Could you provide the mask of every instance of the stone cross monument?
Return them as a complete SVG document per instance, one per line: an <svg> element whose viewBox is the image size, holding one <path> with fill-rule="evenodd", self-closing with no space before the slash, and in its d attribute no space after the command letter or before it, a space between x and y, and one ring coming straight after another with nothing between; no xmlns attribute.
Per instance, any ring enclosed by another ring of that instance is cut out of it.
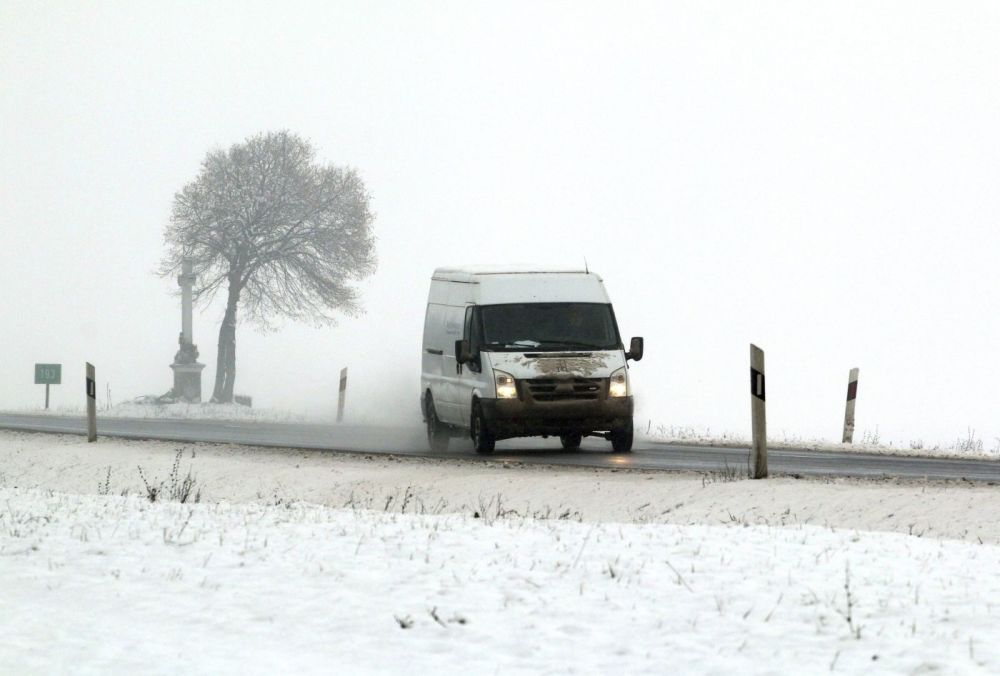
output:
<svg viewBox="0 0 1000 676"><path fill-rule="evenodd" d="M175 354L174 363L170 365L174 375L174 386L170 393L174 399L189 402L201 402L201 372L206 366L198 362L198 350L193 342L192 323L192 290L196 277L193 273L193 264L188 258L182 261L182 272L177 279L182 291L182 331L179 337L179 351Z"/></svg>

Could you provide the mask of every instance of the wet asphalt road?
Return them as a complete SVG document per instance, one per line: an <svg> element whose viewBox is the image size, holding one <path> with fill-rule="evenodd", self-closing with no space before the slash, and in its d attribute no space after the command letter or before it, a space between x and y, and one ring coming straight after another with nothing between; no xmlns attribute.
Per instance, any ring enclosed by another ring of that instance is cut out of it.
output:
<svg viewBox="0 0 1000 676"><path fill-rule="evenodd" d="M504 460L524 463L599 468L677 471L717 472L732 468L741 471L746 467L748 449L689 446L638 440L631 454L612 454L609 442L586 438L580 452L565 452L559 447L558 440L518 439L500 442L492 455L477 455L467 440L453 439L448 453L435 454L428 451L421 427L374 427L198 420L106 418L98 416L98 435L134 439L149 439L188 442L234 443L259 446L445 458ZM1000 483L1000 462L989 460L957 460L794 449L770 449L767 457L771 475L924 479L952 479ZM85 434L85 418L44 415L0 414L0 428L40 432Z"/></svg>

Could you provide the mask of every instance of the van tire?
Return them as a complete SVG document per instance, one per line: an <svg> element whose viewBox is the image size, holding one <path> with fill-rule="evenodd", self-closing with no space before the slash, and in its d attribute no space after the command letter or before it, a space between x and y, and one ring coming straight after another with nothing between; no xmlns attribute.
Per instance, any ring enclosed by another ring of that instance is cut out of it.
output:
<svg viewBox="0 0 1000 676"><path fill-rule="evenodd" d="M477 400L473 405L471 424L471 435L475 451L478 453L489 453L493 451L495 447L495 438L489 428L481 407Z"/></svg>
<svg viewBox="0 0 1000 676"><path fill-rule="evenodd" d="M633 426L632 419L629 418L626 424L619 427L612 428L610 435L613 453L626 453L631 452L633 443Z"/></svg>
<svg viewBox="0 0 1000 676"><path fill-rule="evenodd" d="M437 417L432 398L428 392L426 400L426 419L428 446L432 452L439 453L446 452L448 448L450 435L448 429L441 423Z"/></svg>
<svg viewBox="0 0 1000 676"><path fill-rule="evenodd" d="M560 440L564 450L571 451L579 450L582 440L582 434L575 432L560 435Z"/></svg>

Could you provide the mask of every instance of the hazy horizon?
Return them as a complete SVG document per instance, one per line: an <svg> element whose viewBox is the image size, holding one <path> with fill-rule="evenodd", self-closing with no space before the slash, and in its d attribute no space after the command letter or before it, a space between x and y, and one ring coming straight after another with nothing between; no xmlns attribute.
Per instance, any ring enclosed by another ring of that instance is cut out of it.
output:
<svg viewBox="0 0 1000 676"><path fill-rule="evenodd" d="M647 356L631 370L637 397L636 421L749 434L748 347L752 341L767 351L769 435L839 439L849 368L860 367L856 440L877 428L883 440L948 444L972 428L988 449L1000 445L998 332L1000 173L1000 6L989 3L529 3L261 3L77 4L2 0L0 4L0 265L1 269L0 409L41 408L45 388L32 383L34 362L62 362L64 384L52 388L53 407L83 405L83 362L97 365L99 399L109 384L115 402L168 391L181 318L176 281L155 276L174 193L196 176L205 153L263 131L289 129L312 141L322 161L357 168L373 196L379 270L361 286L365 314L323 329L284 321L270 334L239 326L236 391L253 396L255 406L333 416L340 368L350 367L349 421L419 423L420 338L430 274L438 266L498 263L583 264L603 275L624 338L645 336ZM221 306L197 309L193 333L206 367L202 390L210 395Z"/></svg>

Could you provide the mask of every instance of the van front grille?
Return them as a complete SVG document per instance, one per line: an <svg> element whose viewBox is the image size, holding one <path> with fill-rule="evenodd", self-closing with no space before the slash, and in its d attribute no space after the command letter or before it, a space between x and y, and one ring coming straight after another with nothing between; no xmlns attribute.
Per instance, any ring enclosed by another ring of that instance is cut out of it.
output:
<svg viewBox="0 0 1000 676"><path fill-rule="evenodd" d="M599 378L537 378L526 380L527 388L533 400L542 402L549 401L576 400L595 400L600 397L603 379Z"/></svg>

